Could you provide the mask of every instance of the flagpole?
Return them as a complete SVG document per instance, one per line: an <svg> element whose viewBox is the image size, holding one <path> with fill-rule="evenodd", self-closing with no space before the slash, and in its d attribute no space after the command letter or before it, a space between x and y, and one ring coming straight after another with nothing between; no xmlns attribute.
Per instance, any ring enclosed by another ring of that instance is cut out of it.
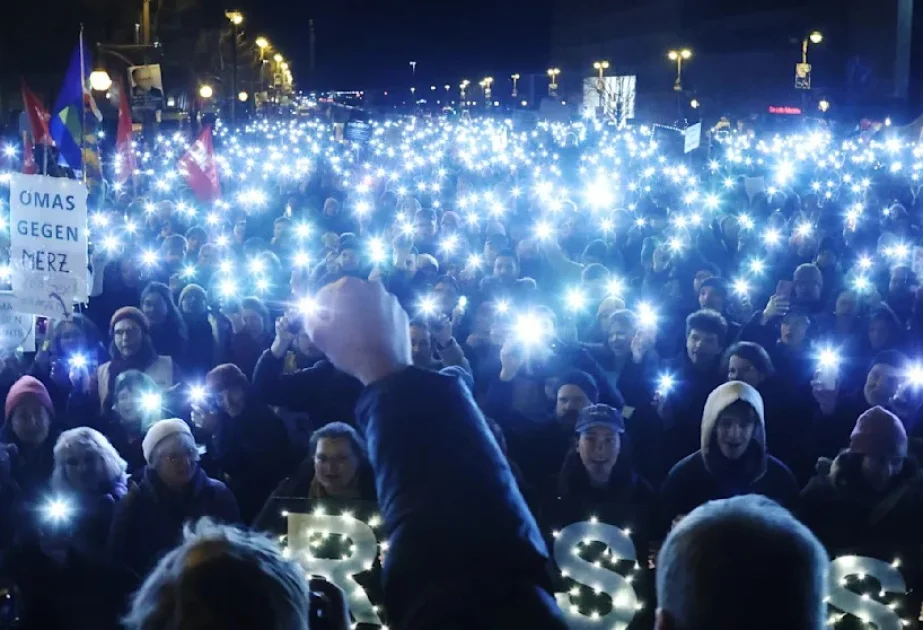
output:
<svg viewBox="0 0 923 630"><path fill-rule="evenodd" d="M80 157L83 183L86 185L87 181L87 171L85 159L86 120L85 120L87 104L85 91L86 87L85 83L86 79L84 51L84 26L81 22L80 29L78 46L79 50L80 70L80 123L81 127L80 144Z"/></svg>

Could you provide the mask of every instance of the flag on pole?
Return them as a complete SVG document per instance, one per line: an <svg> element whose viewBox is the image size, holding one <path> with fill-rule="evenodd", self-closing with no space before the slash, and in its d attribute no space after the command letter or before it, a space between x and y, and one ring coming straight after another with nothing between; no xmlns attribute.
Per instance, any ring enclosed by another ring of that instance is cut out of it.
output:
<svg viewBox="0 0 923 630"><path fill-rule="evenodd" d="M136 163L132 144L133 136L133 129L132 118L127 96L127 86L123 83L120 87L120 98L116 145L116 182L123 183L136 171Z"/></svg>
<svg viewBox="0 0 923 630"><path fill-rule="evenodd" d="M23 165L22 172L25 174L34 174L38 173L38 166L34 157L34 144L32 138L27 138L24 142L23 159Z"/></svg>
<svg viewBox="0 0 923 630"><path fill-rule="evenodd" d="M194 143L178 162L178 169L195 195L198 200L205 202L215 200L220 196L220 186L217 165L214 154L211 127L206 127Z"/></svg>
<svg viewBox="0 0 923 630"><path fill-rule="evenodd" d="M83 165L82 150L85 108L89 108L97 119L101 121L101 115L88 89L89 65L89 56L81 33L78 44L73 54L66 72L63 85L53 108L50 127L50 134L57 146L64 161L74 170L81 170Z"/></svg>
<svg viewBox="0 0 923 630"><path fill-rule="evenodd" d="M52 141L48 126L49 116L40 100L28 87L25 81L21 80L21 89L24 108L28 117L34 143L39 144L51 144Z"/></svg>

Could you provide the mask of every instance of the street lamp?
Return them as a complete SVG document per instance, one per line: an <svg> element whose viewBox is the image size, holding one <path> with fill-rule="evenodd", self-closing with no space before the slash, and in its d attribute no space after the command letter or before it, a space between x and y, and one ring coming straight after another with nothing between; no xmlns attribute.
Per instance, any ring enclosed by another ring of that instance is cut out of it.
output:
<svg viewBox="0 0 923 630"><path fill-rule="evenodd" d="M269 46L269 41L264 37L257 37L255 41L256 45L261 51Z"/></svg>
<svg viewBox="0 0 923 630"><path fill-rule="evenodd" d="M676 61L677 65L677 74L674 86L674 91L682 91L682 65L684 60L690 59L692 55L692 51L688 49L682 49L680 50L672 50L668 51L668 58L672 61Z"/></svg>
<svg viewBox="0 0 923 630"><path fill-rule="evenodd" d="M232 78L231 93L237 93L237 50L238 28L244 21L243 15L238 11L230 11L225 13L231 24L232 30L232 57L231 61ZM232 123L236 118L236 102L231 98L231 109L230 116Z"/></svg>
<svg viewBox="0 0 923 630"><path fill-rule="evenodd" d="M608 69L610 65L608 61L598 61L593 63L593 67L597 70L599 74L599 79L601 83L604 78L604 71Z"/></svg>
<svg viewBox="0 0 923 630"><path fill-rule="evenodd" d="M515 73L510 76L513 83L512 93L511 94L514 99L518 96L518 81L521 77L519 73Z"/></svg>
<svg viewBox="0 0 923 630"><path fill-rule="evenodd" d="M273 59L276 63L281 64L284 60L284 58L281 54L277 53L273 56Z"/></svg>
<svg viewBox="0 0 923 630"><path fill-rule="evenodd" d="M245 91L241 91L238 95L238 100L243 103L247 101L249 97L248 93Z"/></svg>
<svg viewBox="0 0 923 630"><path fill-rule="evenodd" d="M199 94L201 98L206 99L211 99L214 93L213 88L209 85L206 84L199 87Z"/></svg>
<svg viewBox="0 0 923 630"><path fill-rule="evenodd" d="M90 85L93 90L101 92L107 91L112 85L112 79L104 69L98 69L91 72L89 77Z"/></svg>
<svg viewBox="0 0 923 630"><path fill-rule="evenodd" d="M697 99L693 98L690 102L689 104L692 109L697 109L699 108L701 104L700 103Z"/></svg>
<svg viewBox="0 0 923 630"><path fill-rule="evenodd" d="M826 99L821 99L818 103L818 108L822 113L826 113L829 110L830 106L830 102Z"/></svg>
<svg viewBox="0 0 923 630"><path fill-rule="evenodd" d="M550 68L546 71L549 77L549 95L554 96L558 87L557 81L557 77L560 75L561 71L559 68Z"/></svg>
<svg viewBox="0 0 923 630"><path fill-rule="evenodd" d="M823 34L819 31L815 30L803 39L802 44L802 63L807 65L807 56L809 43L818 44L823 41Z"/></svg>
<svg viewBox="0 0 923 630"><path fill-rule="evenodd" d="M471 84L469 80L465 79L459 84L460 92L460 101L465 103L466 99L466 89Z"/></svg>

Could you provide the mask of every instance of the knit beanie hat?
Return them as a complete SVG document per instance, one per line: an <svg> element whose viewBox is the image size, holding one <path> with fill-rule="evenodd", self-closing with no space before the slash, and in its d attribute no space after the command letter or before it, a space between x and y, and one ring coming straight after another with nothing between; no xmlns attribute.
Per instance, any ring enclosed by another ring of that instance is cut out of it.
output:
<svg viewBox="0 0 923 630"><path fill-rule="evenodd" d="M110 321L110 334L118 322L124 319L129 319L137 323L145 334L149 334L150 330L150 323L146 315L140 310L134 307L126 306L115 311Z"/></svg>
<svg viewBox="0 0 923 630"><path fill-rule="evenodd" d="M158 421L150 427L142 441L142 450L145 460L148 464L152 463L151 458L156 446L164 440L173 435L182 434L188 435L190 439L193 439L192 433L187 423L181 419L173 418Z"/></svg>
<svg viewBox="0 0 923 630"><path fill-rule="evenodd" d="M9 419L14 409L29 399L35 400L42 406L48 410L52 417L54 417L54 408L48 392L44 385L34 377L26 375L19 378L10 389L5 402L5 418Z"/></svg>
<svg viewBox="0 0 923 630"><path fill-rule="evenodd" d="M227 364L218 365L206 374L206 385L209 390L216 393L236 387L246 389L249 385L249 380L242 370L236 364L226 363Z"/></svg>
<svg viewBox="0 0 923 630"><path fill-rule="evenodd" d="M598 387L593 376L585 372L578 370L573 370L562 375L558 384L558 388L568 385L573 385L579 387L585 394L592 404L596 404L599 400L599 396Z"/></svg>
<svg viewBox="0 0 923 630"><path fill-rule="evenodd" d="M880 406L876 406L861 414L850 437L849 451L865 455L882 456L906 456L908 447L908 438L904 426L896 415Z"/></svg>

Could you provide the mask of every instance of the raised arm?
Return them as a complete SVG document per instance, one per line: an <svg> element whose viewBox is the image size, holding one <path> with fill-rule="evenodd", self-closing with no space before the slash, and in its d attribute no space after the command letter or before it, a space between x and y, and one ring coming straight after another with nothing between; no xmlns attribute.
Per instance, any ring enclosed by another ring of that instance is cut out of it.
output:
<svg viewBox="0 0 923 630"><path fill-rule="evenodd" d="M554 601L545 589L548 552L505 460L468 392L455 379L411 368L408 317L395 298L377 284L346 277L318 292L319 312L308 318L308 328L317 344L337 367L357 377L366 387L356 411L366 438L390 545L385 568L385 600L395 624L403 628L435 627L440 619L471 627L496 627L565 628Z"/></svg>

